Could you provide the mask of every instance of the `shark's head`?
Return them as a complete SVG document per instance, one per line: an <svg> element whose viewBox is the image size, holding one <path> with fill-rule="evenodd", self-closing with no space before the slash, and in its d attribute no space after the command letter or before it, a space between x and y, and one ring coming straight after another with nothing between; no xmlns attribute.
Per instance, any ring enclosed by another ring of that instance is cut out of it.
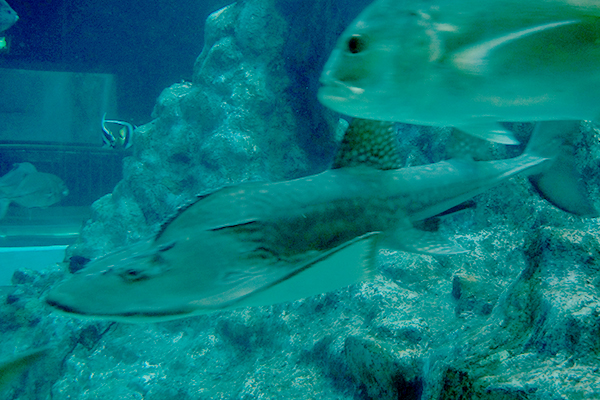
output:
<svg viewBox="0 0 600 400"><path fill-rule="evenodd" d="M234 308L239 306L271 304L278 301L280 297L247 303L245 299L260 290L284 279L289 272L284 268L274 268L271 259L257 256L234 237L220 232L197 230L193 236L185 234L185 230L173 229L156 239L146 240L116 251L91 262L84 268L50 290L45 299L48 304L60 312L81 318L99 319L126 322L151 322L169 320ZM190 218L185 213L183 221Z"/></svg>
<svg viewBox="0 0 600 400"><path fill-rule="evenodd" d="M46 303L63 313L93 319L121 320L129 322L148 322L179 318L198 312L202 307L202 301L195 302L198 298L199 289L214 281L212 276L203 270L204 276L194 276L185 266L190 260L186 259L181 248L186 244L170 243L158 245L149 240L115 252L91 262L84 268L49 291L46 298ZM210 296L211 289L199 292Z"/></svg>
<svg viewBox="0 0 600 400"><path fill-rule="evenodd" d="M283 234L272 236L272 224L254 221L238 223L207 229L197 227L207 222L196 218L198 206L203 211L207 201L212 208L214 201L206 198L185 210L154 239L147 240L116 251L92 262L49 291L45 301L58 311L75 317L130 322L154 322L174 319L250 306L264 306L291 301L341 288L372 277L374 273L374 258L378 234L372 232L340 243L331 239L331 247L317 248L311 243L300 245L300 250L285 252L282 246L291 246ZM287 216L281 224L285 225Z"/></svg>

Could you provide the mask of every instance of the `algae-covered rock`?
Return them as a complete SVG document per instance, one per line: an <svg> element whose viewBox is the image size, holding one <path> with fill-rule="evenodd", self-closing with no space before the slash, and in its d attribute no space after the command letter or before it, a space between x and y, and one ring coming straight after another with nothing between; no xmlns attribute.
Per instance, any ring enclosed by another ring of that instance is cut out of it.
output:
<svg viewBox="0 0 600 400"><path fill-rule="evenodd" d="M419 351L403 350L398 346L391 345L383 342L349 336L345 343L345 354L349 367L355 378L365 384L369 397L384 400L393 400L397 399L416 400L420 399L422 392L422 360L418 359Z"/></svg>
<svg viewBox="0 0 600 400"><path fill-rule="evenodd" d="M208 18L205 28L205 47L195 62L192 82L177 83L164 90L158 99L152 115L153 120L134 131L134 155L123 162L123 179L111 194L93 205L93 217L85 226L77 243L68 250L67 258L74 255L94 257L152 234L164 220L197 195L225 186L245 181L289 179L321 171L330 164L336 144L335 131L339 117L319 105L316 99L318 73L309 74L294 64L297 57L284 57L291 45L299 52L306 52L316 45L320 47L335 40L335 33L343 26L344 20L336 22L336 15L342 15L329 1L314 2L309 11L318 15L292 15L284 13L276 0L264 1L240 1L217 11ZM297 24L320 24L319 33L299 42L292 34ZM318 65L323 64L327 55L324 51L313 61ZM296 84L302 78L306 84L300 92ZM324 22L331 16L333 24Z"/></svg>
<svg viewBox="0 0 600 400"><path fill-rule="evenodd" d="M490 317L479 321L456 337L454 341L432 352L433 368L425 372L427 398L446 397L450 387L461 386L468 398L483 399L526 398L536 399L551 398L600 398L598 370L600 342L598 335L600 294L597 286L589 285L596 280L599 273L594 256L598 250L598 243L593 234L557 228L542 227L531 235L524 249L528 265L503 293ZM460 381L449 385L449 380Z"/></svg>

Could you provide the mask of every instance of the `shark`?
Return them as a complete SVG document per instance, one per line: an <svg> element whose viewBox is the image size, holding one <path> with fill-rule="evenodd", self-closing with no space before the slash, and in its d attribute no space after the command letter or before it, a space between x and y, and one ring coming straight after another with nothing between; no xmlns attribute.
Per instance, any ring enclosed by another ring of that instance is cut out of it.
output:
<svg viewBox="0 0 600 400"><path fill-rule="evenodd" d="M439 233L416 229L419 224L461 205L476 195L517 175L528 175L535 186L550 202L564 210L583 217L594 217L598 215L585 193L574 167L572 146L569 139L579 128L578 121L559 121L539 122L523 154L515 158L491 161L474 161L467 157L414 167L401 168L397 153L396 129L393 123L355 119L350 124L331 169L318 174L281 182L251 182L223 188L199 198L166 222L156 236L125 247L94 260L48 291L44 301L57 311L75 317L131 322L168 320L244 307L273 305L331 291L373 278L377 271L375 257L380 247L432 255L462 253L464 249Z"/></svg>

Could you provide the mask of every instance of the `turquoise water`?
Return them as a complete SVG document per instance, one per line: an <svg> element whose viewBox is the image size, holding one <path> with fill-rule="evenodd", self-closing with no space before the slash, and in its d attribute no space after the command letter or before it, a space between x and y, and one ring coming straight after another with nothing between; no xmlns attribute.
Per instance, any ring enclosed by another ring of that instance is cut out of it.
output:
<svg viewBox="0 0 600 400"><path fill-rule="evenodd" d="M64 260L66 245L55 245L53 246L39 246L17 247L0 247L0 265L2 266L0 270L0 286L10 285L12 276L15 270L20 269L27 269L41 271L51 268Z"/></svg>
<svg viewBox="0 0 600 400"><path fill-rule="evenodd" d="M0 397L12 400L81 399L207 400L300 399L600 399L599 359L600 291L598 221L574 217L543 200L524 177L510 180L474 198L474 202L457 213L422 223L420 227L462 246L468 253L451 255L424 255L383 248L377 254L375 279L338 290L283 304L246 308L157 323L126 323L66 316L46 304L45 295L88 261L155 235L161 225L199 195L243 182L289 180L323 171L330 166L341 139L339 128L349 124L315 100L322 67L341 32L370 1L243 0L205 19L230 1L42 1L8 0L21 19L2 34L11 42L9 51L0 53L0 177L10 172L14 164L28 163L63 180L70 193L55 203L41 207L11 203L0 225ZM443 159L452 129L397 125L399 154L406 168ZM600 131L586 121L579 126L582 136L573 142L573 163L595 204L600 198ZM105 112L107 119L118 119L138 125L131 149L103 148L101 120ZM519 155L534 125L520 123L511 125L522 146L488 145L481 154L501 160ZM4 385L5 367L32 349L41 349L40 357L12 368L17 377ZM261 276L259 267L227 277ZM424 19L426 12L407 13Z"/></svg>

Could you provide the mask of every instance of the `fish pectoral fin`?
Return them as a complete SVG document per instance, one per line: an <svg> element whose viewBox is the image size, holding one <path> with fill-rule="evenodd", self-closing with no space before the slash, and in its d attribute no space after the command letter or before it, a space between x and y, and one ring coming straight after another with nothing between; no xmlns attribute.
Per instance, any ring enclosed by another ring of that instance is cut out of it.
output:
<svg viewBox="0 0 600 400"><path fill-rule="evenodd" d="M379 233L369 233L327 251L316 251L307 253L306 257L295 257L291 260L281 259L273 263L256 267L248 266L250 273L236 276L234 285L225 285L228 289L196 302L196 306L203 309L227 309L251 306L263 306L298 300L307 297L332 291L366 280L372 279L376 273L375 258Z"/></svg>
<svg viewBox="0 0 600 400"><path fill-rule="evenodd" d="M473 121L471 123L455 126L455 128L472 136L496 143L511 145L518 145L519 141L515 137L513 133L503 127L493 118L485 118Z"/></svg>
<svg viewBox="0 0 600 400"><path fill-rule="evenodd" d="M376 272L375 259L378 233L369 233L330 250L311 257L299 263L295 271L282 279L263 288L247 299L248 303L243 305L267 305L297 300L307 297L332 291L373 278Z"/></svg>
<svg viewBox="0 0 600 400"><path fill-rule="evenodd" d="M509 33L502 36L487 40L465 48L453 53L450 59L452 65L460 71L472 75L484 75L489 72L489 65L492 54L499 49L505 47L526 37L560 27L580 22L577 20L568 20L564 21L560 21L539 25Z"/></svg>
<svg viewBox="0 0 600 400"><path fill-rule="evenodd" d="M414 253L432 255L440 255L457 254L469 251L449 240L439 233L422 231L411 227L401 227L385 237L385 242L382 244L393 249Z"/></svg>

